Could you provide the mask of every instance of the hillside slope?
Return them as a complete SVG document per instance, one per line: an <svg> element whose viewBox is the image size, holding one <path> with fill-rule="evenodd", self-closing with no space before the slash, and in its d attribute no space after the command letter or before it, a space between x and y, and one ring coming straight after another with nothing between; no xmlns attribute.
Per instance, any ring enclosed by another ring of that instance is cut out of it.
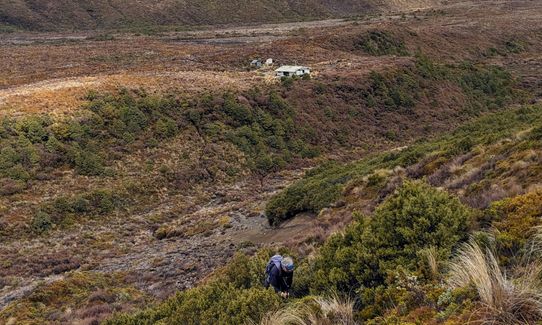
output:
<svg viewBox="0 0 542 325"><path fill-rule="evenodd" d="M365 0L361 1L347 0L334 1L324 0L266 0L248 1L244 0L230 1L204 0L189 1L183 0L163 0L152 2L137 0L88 1L76 0L49 1L29 0L15 0L3 3L0 7L0 25L5 25L32 30L83 29L132 27L146 25L206 25L234 23L276 22L276 21L339 17L393 10L408 9L423 7L436 3L436 0L397 1L383 0Z"/></svg>
<svg viewBox="0 0 542 325"><path fill-rule="evenodd" d="M104 323L114 325L143 324L240 324L244 323L269 324L268 319L280 319L270 324L291 324L286 317L297 317L297 324L538 324L542 318L540 291L539 278L540 230L542 209L539 183L535 184L540 175L541 110L538 104L490 114L465 125L451 133L430 141L422 141L401 151L391 151L350 164L333 167L321 167L308 173L305 179L315 184L322 178L327 178L319 188L320 192L344 180L348 181L347 188L340 193L343 203L324 210L317 217L321 224L321 230L332 228L335 220L329 217L350 214L354 221L342 231L337 232L315 248L317 232L307 239L303 248L289 250L285 248L280 253L293 254L299 262L290 300L284 300L261 286L264 266L274 249L262 249L251 257L238 253L232 263L196 288L179 293L162 303L132 314L119 314ZM366 214L361 211L369 196L378 202L374 210ZM307 188L303 192L312 197L322 197ZM498 299L491 299L498 289L505 293ZM493 189L480 196L477 192L484 187ZM473 277L481 274L486 276L487 282ZM488 157L499 157L496 163L490 163ZM332 303L326 304L322 297L331 297Z"/></svg>

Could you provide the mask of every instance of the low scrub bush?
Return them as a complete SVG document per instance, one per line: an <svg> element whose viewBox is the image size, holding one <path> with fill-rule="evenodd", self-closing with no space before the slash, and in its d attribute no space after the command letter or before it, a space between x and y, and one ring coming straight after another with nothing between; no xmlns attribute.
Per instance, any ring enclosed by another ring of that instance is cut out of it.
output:
<svg viewBox="0 0 542 325"><path fill-rule="evenodd" d="M156 308L151 309L132 315L119 315L103 323L109 325L127 325L154 324L158 322L169 324L242 324L251 319L258 319L269 310L276 309L281 305L280 299L273 291L260 288L242 289L237 288L230 284L214 282L178 294Z"/></svg>
<svg viewBox="0 0 542 325"><path fill-rule="evenodd" d="M136 301L141 305L144 296L141 292L127 285L123 276L116 274L103 275L97 272L72 272L64 274L64 278L48 283L40 283L31 293L20 299L15 303L10 304L0 311L0 321L4 323L29 324L64 323L70 323L89 322L96 323L103 317L101 313L108 313L112 310L126 306ZM81 306L85 307L76 313L58 313L64 308L75 309ZM103 302L98 300L100 296L106 298ZM83 320L79 318L91 317L93 318Z"/></svg>
<svg viewBox="0 0 542 325"><path fill-rule="evenodd" d="M317 212L339 198L341 193L342 185L348 180L349 176L340 174L336 177L333 177L334 173L330 170L330 174L325 177L319 178L316 177L303 180L289 187L269 201L266 207L266 215L271 225L276 225L298 213L306 211L313 212Z"/></svg>
<svg viewBox="0 0 542 325"><path fill-rule="evenodd" d="M399 39L390 33L385 31L376 30L372 30L361 36L361 38L356 42L355 47L358 48L371 55L379 56L384 55L397 55L404 56L409 54L407 49L403 41Z"/></svg>
<svg viewBox="0 0 542 325"><path fill-rule="evenodd" d="M59 197L49 202L43 203L35 215L32 224L32 228L39 233L47 231L55 225L63 226L83 217L88 217L105 216L125 206L128 201L128 199L122 195L114 193L108 190L100 190L102 189L74 196Z"/></svg>
<svg viewBox="0 0 542 325"><path fill-rule="evenodd" d="M15 180L11 178L1 178L0 181L0 196L7 196L19 193L23 191L26 187L26 186L24 182L19 180Z"/></svg>
<svg viewBox="0 0 542 325"><path fill-rule="evenodd" d="M49 215L42 211L38 211L32 220L31 227L33 231L39 234L43 233L51 229L54 225Z"/></svg>
<svg viewBox="0 0 542 325"><path fill-rule="evenodd" d="M490 225L495 229L495 243L500 266L508 266L517 263L516 258L525 254L524 250L529 240L536 232L537 227L542 226L542 191L538 190L525 194L493 203L485 213L485 220L483 222Z"/></svg>
<svg viewBox="0 0 542 325"><path fill-rule="evenodd" d="M429 274L430 270L422 270L424 264L419 264L422 259L418 256L423 250L431 248L435 249L439 258L446 259L458 243L466 239L472 213L455 198L446 193L419 182L406 182L398 191L380 205L371 219L359 218L342 234L332 235L319 251L319 255L309 267L307 284L308 288L298 290L308 290L312 293L321 294L331 289L348 294L353 290L378 287L386 284L387 276L399 266L422 276Z"/></svg>
<svg viewBox="0 0 542 325"><path fill-rule="evenodd" d="M90 101L79 110L75 116L62 120L53 120L45 115L32 115L17 119L3 119L0 140L0 176L26 181L32 178L41 171L48 171L52 168L67 166L74 168L77 173L90 176L106 175L106 166L112 160L111 149L118 146L141 146L141 142L155 137L163 139L177 135L178 128L175 118L179 118L172 109L177 104L167 97L161 98L150 97L143 94L138 97L122 90L118 96L90 93L86 98Z"/></svg>
<svg viewBox="0 0 542 325"><path fill-rule="evenodd" d="M346 146L357 140L358 135L350 133L344 125L334 131L339 116L329 109L329 118L319 124L304 107L294 107L296 95L305 88L302 84L314 82L306 81L283 87L273 87L263 90L256 88L240 93L227 92L205 94L195 98L180 98L172 95L152 96L142 91L121 90L117 93L104 94L89 92L86 103L72 117L54 120L46 115L32 115L15 119L3 118L0 124L0 177L26 182L54 168L72 168L79 174L91 176L111 176L110 164L127 153L147 147L154 147L192 125L207 142L229 141L239 148L248 158L245 166L260 174L266 174L285 167L297 158L313 158L337 145ZM378 112L386 110L409 114L411 110L437 96L436 81L450 83L462 89L468 99L470 110L476 114L491 107L500 107L516 98L515 82L510 74L499 68L474 65L446 66L432 62L426 57L418 54L416 64L391 71L373 72L367 81L360 85L337 83L327 85L316 83L313 91L318 93L319 107L332 107L336 98L347 103L355 101ZM368 43L377 45L377 51L401 51L402 46L385 33L375 32L368 37ZM330 129L329 135L316 131L320 127ZM360 116L360 112L351 108L349 114ZM393 132L382 132L383 136L393 137Z"/></svg>

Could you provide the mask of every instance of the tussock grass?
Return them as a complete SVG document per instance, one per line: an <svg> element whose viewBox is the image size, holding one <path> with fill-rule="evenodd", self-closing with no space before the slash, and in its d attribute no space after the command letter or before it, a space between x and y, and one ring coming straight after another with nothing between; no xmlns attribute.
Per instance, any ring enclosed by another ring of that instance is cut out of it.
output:
<svg viewBox="0 0 542 325"><path fill-rule="evenodd" d="M262 319L259 324L262 325L307 325L306 321L300 316L298 311L292 308L286 308L267 313ZM247 323L250 324L257 324L252 322Z"/></svg>
<svg viewBox="0 0 542 325"><path fill-rule="evenodd" d="M436 248L436 247L433 246L425 250L425 254L429 268L431 276L435 279L439 277L440 273L439 264L438 252Z"/></svg>
<svg viewBox="0 0 542 325"><path fill-rule="evenodd" d="M312 314L309 318L312 324L331 324L352 325L357 323L354 320L354 301L350 298L342 298L335 294L328 298L316 298L315 300L319 306L322 313L321 315Z"/></svg>
<svg viewBox="0 0 542 325"><path fill-rule="evenodd" d="M339 297L336 293L328 297L315 297L303 301L290 307L267 313L260 321L259 325L353 325L357 324L354 320L354 306L355 302L350 298L345 298Z"/></svg>
<svg viewBox="0 0 542 325"><path fill-rule="evenodd" d="M453 288L457 288L474 285L481 301L481 305L475 310L474 318L483 324L532 324L542 319L542 297L541 284L539 279L542 268L539 262L534 262L522 267L515 277L508 277L501 269L494 254L489 249L483 250L476 242L472 241L463 245L450 268L450 276L447 283Z"/></svg>

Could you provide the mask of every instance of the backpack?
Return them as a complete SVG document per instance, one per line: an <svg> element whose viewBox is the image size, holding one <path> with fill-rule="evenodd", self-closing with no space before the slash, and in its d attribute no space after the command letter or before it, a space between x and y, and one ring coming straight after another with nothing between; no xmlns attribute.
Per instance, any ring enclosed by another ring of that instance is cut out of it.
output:
<svg viewBox="0 0 542 325"><path fill-rule="evenodd" d="M270 273L273 266L276 266L280 273L282 271L281 268L281 264L283 257L280 255L275 255L271 257L266 267L265 273L268 277Z"/></svg>

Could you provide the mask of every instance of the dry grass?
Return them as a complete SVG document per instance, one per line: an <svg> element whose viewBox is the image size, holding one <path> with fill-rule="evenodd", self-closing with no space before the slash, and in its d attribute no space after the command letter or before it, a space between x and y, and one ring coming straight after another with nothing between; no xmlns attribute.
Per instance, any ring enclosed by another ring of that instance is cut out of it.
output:
<svg viewBox="0 0 542 325"><path fill-rule="evenodd" d="M349 298L341 298L334 294L328 298L316 297L312 300L279 310L267 313L258 324L263 325L353 325L357 324L354 320L354 301Z"/></svg>
<svg viewBox="0 0 542 325"><path fill-rule="evenodd" d="M305 325L307 324L304 319L300 316L296 310L291 308L283 309L267 313L260 322L260 325L276 325L280 324L289 325Z"/></svg>
<svg viewBox="0 0 542 325"><path fill-rule="evenodd" d="M430 248L425 251L426 256L429 269L434 280L438 278L440 273L439 270L438 253L435 247L431 246Z"/></svg>
<svg viewBox="0 0 542 325"><path fill-rule="evenodd" d="M526 246L526 250L521 260L521 265L532 265L542 257L542 226L534 227L534 234L531 236L529 241ZM542 263L540 267L542 270Z"/></svg>
<svg viewBox="0 0 542 325"><path fill-rule="evenodd" d="M477 290L481 303L473 315L476 323L487 324L532 324L542 319L542 296L539 276L542 269L540 263L533 263L523 266L515 278L509 278L502 272L494 255L490 250L484 251L476 242L472 241L462 247L455 261L451 264L449 284L452 288L464 287L472 284Z"/></svg>
<svg viewBox="0 0 542 325"><path fill-rule="evenodd" d="M354 301L349 298L341 298L334 294L331 298L317 298L315 299L321 311L321 315L312 313L309 318L311 324L332 324L351 325L356 324L354 320Z"/></svg>
<svg viewBox="0 0 542 325"><path fill-rule="evenodd" d="M0 116L14 116L46 112L51 115L60 117L71 113L78 108L85 102L84 97L91 90L102 92L114 92L121 88L135 89L143 88L152 93L167 92L174 89L178 92L189 95L195 95L210 90L221 90L234 89L245 90L256 84L261 84L267 81L262 77L250 72L226 72L204 71L193 72L178 71L172 72L127 73L102 76L90 76L54 79L6 89L0 89Z"/></svg>

